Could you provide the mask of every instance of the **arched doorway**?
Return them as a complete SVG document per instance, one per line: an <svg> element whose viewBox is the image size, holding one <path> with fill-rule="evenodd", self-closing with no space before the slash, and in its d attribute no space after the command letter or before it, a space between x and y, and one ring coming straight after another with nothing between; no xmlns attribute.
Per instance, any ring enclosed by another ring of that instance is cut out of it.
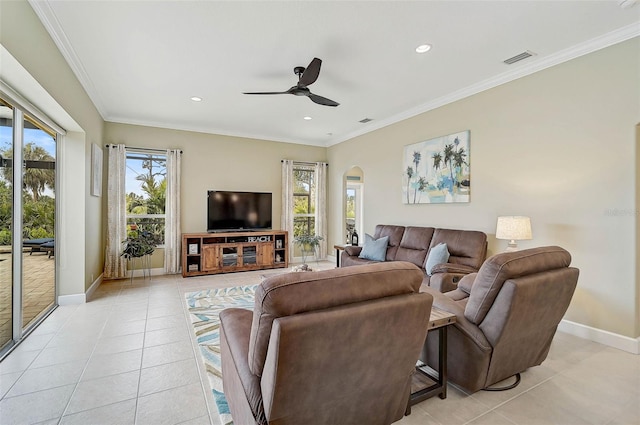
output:
<svg viewBox="0 0 640 425"><path fill-rule="evenodd" d="M354 166L345 172L343 179L344 194L343 223L343 229L344 241L351 244L351 236L354 230L359 234L359 240L363 241L364 234L363 219L364 174L360 167Z"/></svg>

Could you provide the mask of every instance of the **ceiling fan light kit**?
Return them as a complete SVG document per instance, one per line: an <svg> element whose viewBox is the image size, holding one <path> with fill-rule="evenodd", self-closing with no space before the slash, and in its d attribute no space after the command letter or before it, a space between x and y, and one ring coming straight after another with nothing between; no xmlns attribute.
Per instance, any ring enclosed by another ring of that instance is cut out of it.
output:
<svg viewBox="0 0 640 425"><path fill-rule="evenodd" d="M298 76L298 83L287 90L282 92L245 92L242 94L255 95L265 95L286 94L290 94L298 96L305 96L315 103L326 106L338 107L339 103L327 98L312 93L307 87L315 82L318 78L322 62L319 58L314 58L306 68L304 67L298 66L294 68L294 74Z"/></svg>

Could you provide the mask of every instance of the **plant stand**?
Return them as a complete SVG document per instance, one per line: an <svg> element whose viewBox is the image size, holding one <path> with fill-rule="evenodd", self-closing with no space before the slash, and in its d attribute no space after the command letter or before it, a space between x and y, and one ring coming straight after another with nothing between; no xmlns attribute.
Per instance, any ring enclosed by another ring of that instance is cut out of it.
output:
<svg viewBox="0 0 640 425"><path fill-rule="evenodd" d="M150 264L150 255L146 255L139 257L132 257L127 259L128 263L128 267L130 268L131 272L130 281L133 282L133 279L135 270L134 268L135 264L135 260L139 259L142 265L143 279L147 279L146 278L148 272L149 278L151 278Z"/></svg>

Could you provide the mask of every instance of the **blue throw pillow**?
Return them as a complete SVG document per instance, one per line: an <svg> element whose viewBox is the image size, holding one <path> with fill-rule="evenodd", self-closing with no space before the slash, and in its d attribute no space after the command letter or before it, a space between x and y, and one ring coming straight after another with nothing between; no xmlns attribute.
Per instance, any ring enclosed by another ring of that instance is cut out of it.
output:
<svg viewBox="0 0 640 425"><path fill-rule="evenodd" d="M447 263L449 258L450 254L445 243L440 243L431 249L425 264L426 273L430 276L432 275L432 270L435 265L443 263Z"/></svg>
<svg viewBox="0 0 640 425"><path fill-rule="evenodd" d="M365 239L363 248L360 253L359 258L367 259L374 261L385 261L386 254L389 237L387 236L382 237L376 240L370 234L365 234Z"/></svg>

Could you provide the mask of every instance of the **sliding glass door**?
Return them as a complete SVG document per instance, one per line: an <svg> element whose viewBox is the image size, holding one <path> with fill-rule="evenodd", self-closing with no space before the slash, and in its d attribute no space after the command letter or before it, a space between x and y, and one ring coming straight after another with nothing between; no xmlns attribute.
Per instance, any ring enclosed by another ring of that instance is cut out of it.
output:
<svg viewBox="0 0 640 425"><path fill-rule="evenodd" d="M13 261L12 240L13 210L13 192L12 179L6 179L5 176L13 174L12 159L3 154L0 160L0 349L9 345L13 338L13 270L12 265ZM13 137L13 108L0 100L0 145L4 147L7 143L12 145Z"/></svg>
<svg viewBox="0 0 640 425"><path fill-rule="evenodd" d="M7 101L0 99L0 355L6 352L55 307L56 297L55 223L56 211L55 191L56 177L56 133L27 112L13 106Z"/></svg>

